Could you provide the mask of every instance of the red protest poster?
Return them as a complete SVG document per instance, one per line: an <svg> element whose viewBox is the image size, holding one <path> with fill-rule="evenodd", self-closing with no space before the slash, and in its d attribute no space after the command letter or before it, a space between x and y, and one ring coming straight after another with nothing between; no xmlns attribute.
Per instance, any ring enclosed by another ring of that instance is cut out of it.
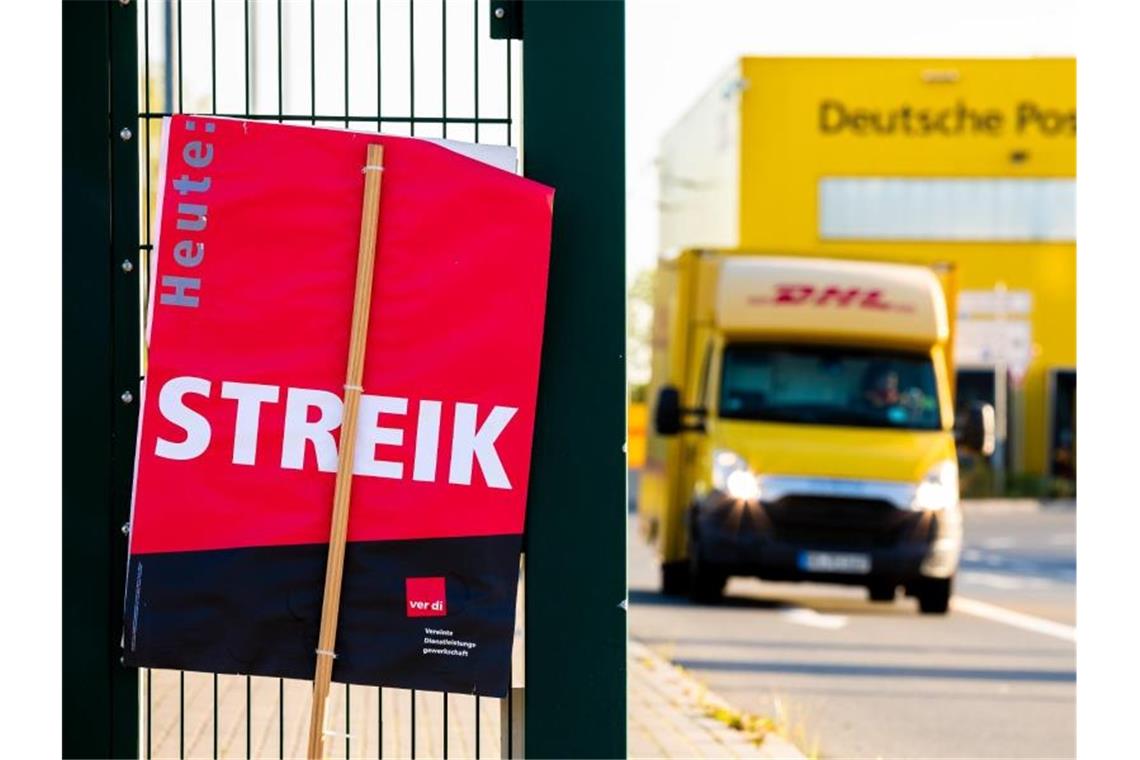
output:
<svg viewBox="0 0 1140 760"><path fill-rule="evenodd" d="M148 326L149 349L140 420L124 617L124 656L129 665L300 678L313 677L330 524L361 212L366 145L383 143L385 160L374 280L333 679L344 682L503 696L507 685L538 378L554 191L427 141L200 116L176 116L167 122Z"/></svg>

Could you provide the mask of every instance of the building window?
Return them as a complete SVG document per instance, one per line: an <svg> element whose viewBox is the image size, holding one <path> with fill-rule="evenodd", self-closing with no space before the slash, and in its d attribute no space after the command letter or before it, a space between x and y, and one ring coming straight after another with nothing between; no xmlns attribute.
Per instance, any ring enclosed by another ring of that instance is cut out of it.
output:
<svg viewBox="0 0 1140 760"><path fill-rule="evenodd" d="M978 242L1070 242L1075 240L1075 180L1070 178L922 178L897 177L824 177L818 184L818 228L820 238L839 240L969 241Z"/></svg>

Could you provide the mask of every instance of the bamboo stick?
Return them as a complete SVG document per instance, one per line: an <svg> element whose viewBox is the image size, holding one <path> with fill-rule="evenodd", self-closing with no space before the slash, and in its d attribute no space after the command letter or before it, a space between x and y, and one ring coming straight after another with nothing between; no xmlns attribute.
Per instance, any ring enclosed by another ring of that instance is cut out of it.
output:
<svg viewBox="0 0 1140 760"><path fill-rule="evenodd" d="M314 679L308 741L308 759L320 760L323 754L324 721L333 663L343 570L355 444L355 434L360 396L371 299L383 161L383 145L373 144L368 146L365 173L365 183L350 343L344 391L344 402L325 583Z"/></svg>

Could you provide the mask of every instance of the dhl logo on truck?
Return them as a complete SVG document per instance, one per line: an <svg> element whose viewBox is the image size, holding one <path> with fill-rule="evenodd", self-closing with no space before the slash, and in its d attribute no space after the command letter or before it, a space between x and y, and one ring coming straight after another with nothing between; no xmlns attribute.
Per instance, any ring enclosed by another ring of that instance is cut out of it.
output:
<svg viewBox="0 0 1140 760"><path fill-rule="evenodd" d="M776 284L774 295L763 296L759 295L750 296L748 300L749 305L802 306L833 306L839 308L855 308L884 311L889 310L905 312L912 312L914 307L909 304L898 303L887 300L880 288L847 287L834 285L821 286L806 284Z"/></svg>

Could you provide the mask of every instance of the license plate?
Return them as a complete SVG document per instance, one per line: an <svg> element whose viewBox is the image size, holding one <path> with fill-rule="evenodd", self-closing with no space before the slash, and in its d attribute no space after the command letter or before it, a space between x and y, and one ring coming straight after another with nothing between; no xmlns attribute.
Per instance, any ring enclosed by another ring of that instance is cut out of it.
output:
<svg viewBox="0 0 1140 760"><path fill-rule="evenodd" d="M863 553L848 553L804 551L799 554L798 563L800 569L808 572L858 574L868 574L871 570L871 556Z"/></svg>

